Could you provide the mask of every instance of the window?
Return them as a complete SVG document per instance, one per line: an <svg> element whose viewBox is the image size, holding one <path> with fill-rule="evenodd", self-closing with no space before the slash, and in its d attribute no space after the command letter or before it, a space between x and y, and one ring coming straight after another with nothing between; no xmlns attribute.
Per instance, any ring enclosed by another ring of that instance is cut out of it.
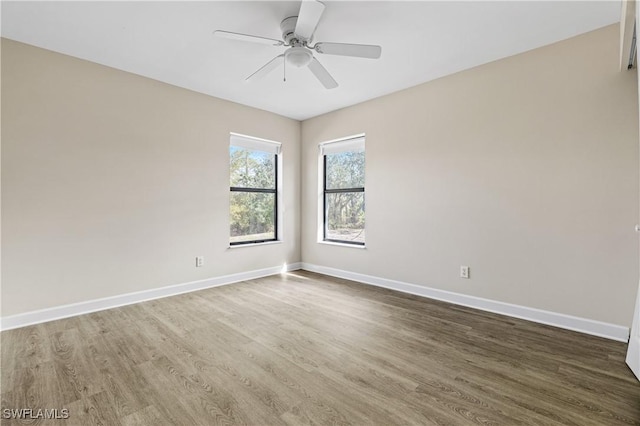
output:
<svg viewBox="0 0 640 426"><path fill-rule="evenodd" d="M339 141L320 144L323 170L323 240L327 241L360 245L365 245L365 150L364 137L357 137Z"/></svg>
<svg viewBox="0 0 640 426"><path fill-rule="evenodd" d="M278 240L278 175L280 147L279 143L257 139L231 133L230 147L230 245L258 243Z"/></svg>

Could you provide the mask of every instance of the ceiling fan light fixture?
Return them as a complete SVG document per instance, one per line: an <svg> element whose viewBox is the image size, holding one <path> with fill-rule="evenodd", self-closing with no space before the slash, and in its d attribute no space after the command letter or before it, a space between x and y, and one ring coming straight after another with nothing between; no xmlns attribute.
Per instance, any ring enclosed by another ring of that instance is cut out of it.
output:
<svg viewBox="0 0 640 426"><path fill-rule="evenodd" d="M290 65L297 67L303 67L308 65L311 61L313 57L311 51L304 47L296 46L288 49L285 54L285 58Z"/></svg>

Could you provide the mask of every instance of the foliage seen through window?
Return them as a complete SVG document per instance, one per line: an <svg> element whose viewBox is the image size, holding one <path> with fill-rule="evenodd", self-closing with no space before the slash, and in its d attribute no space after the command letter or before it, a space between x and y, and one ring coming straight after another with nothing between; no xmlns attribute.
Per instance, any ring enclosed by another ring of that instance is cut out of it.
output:
<svg viewBox="0 0 640 426"><path fill-rule="evenodd" d="M350 243L362 245L365 243L365 200L364 196L365 168L365 151L347 151L324 155L324 175L325 179L324 196L325 217L324 240Z"/></svg>
<svg viewBox="0 0 640 426"><path fill-rule="evenodd" d="M277 240L277 235L276 225L277 221L276 211L277 201L277 155L266 152L235 146L230 146L230 184L231 188L230 207L230 244L236 244L251 243Z"/></svg>

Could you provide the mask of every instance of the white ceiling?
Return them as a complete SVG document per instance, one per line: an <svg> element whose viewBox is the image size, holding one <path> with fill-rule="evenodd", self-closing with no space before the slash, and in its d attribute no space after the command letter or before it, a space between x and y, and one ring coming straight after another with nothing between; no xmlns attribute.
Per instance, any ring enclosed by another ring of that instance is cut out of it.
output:
<svg viewBox="0 0 640 426"><path fill-rule="evenodd" d="M314 40L382 45L382 58L375 60L315 54L340 85L337 89L325 90L307 69L288 68L286 83L279 69L261 81L246 83L244 79L275 56L283 52L285 48L236 41L212 37L212 31L219 29L281 39L279 24L285 17L297 15L300 3L296 1L126 2L2 2L1 36L127 71L185 88L301 120L403 89L459 71L548 44L620 21L621 1L474 1L468 2L446 1L325 1L326 7Z"/></svg>

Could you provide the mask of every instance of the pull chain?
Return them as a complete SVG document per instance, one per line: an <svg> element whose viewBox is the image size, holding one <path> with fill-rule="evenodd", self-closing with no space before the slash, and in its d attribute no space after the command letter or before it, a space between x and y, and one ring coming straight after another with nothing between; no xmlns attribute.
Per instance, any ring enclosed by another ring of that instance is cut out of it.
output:
<svg viewBox="0 0 640 426"><path fill-rule="evenodd" d="M286 82L286 57L285 55L284 62L283 70L284 74L283 77L283 81Z"/></svg>

